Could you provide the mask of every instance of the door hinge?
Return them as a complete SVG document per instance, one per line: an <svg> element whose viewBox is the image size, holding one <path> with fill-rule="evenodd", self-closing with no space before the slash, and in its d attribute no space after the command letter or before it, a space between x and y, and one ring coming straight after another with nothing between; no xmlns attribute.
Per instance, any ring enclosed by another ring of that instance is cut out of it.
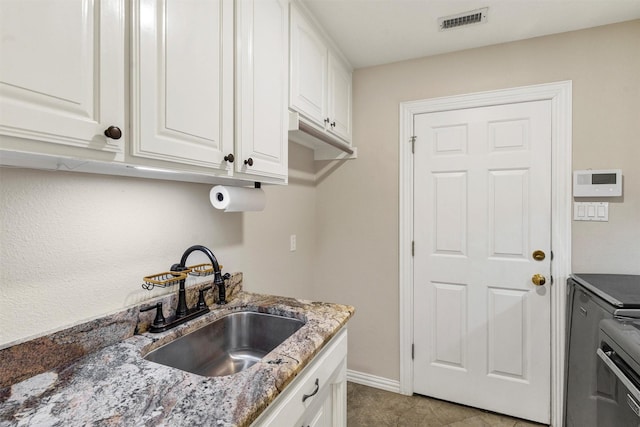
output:
<svg viewBox="0 0 640 427"><path fill-rule="evenodd" d="M554 283L554 279L552 275L550 275L550 285L553 285Z"/></svg>
<svg viewBox="0 0 640 427"><path fill-rule="evenodd" d="M417 137L416 136L412 136L411 138L410 136L410 141L412 145L412 154L416 153L415 152L415 142Z"/></svg>
<svg viewBox="0 0 640 427"><path fill-rule="evenodd" d="M411 248L411 252L413 258L415 255L415 241L412 241Z"/></svg>
<svg viewBox="0 0 640 427"><path fill-rule="evenodd" d="M552 262L554 258L554 254L553 251L550 251L550 259Z"/></svg>
<svg viewBox="0 0 640 427"><path fill-rule="evenodd" d="M415 346L416 345L412 344L411 355L412 360L414 360L415 352Z"/></svg>

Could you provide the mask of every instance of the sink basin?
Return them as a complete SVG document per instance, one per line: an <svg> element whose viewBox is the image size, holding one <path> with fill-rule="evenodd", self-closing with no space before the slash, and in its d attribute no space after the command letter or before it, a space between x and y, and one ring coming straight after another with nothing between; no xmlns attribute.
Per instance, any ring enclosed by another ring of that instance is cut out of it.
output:
<svg viewBox="0 0 640 427"><path fill-rule="evenodd" d="M236 312L221 318L193 332L179 338L151 352L144 357L146 360L204 376L222 376L234 374L248 368L260 360L304 325L302 320L255 312Z"/></svg>

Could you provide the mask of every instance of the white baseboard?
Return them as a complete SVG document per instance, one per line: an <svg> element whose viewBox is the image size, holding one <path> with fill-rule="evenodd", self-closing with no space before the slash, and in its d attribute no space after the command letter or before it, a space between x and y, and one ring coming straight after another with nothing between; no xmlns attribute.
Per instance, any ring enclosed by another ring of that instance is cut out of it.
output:
<svg viewBox="0 0 640 427"><path fill-rule="evenodd" d="M396 393L400 393L400 384L398 380L393 380L369 374L351 370L347 370L347 381L380 389Z"/></svg>

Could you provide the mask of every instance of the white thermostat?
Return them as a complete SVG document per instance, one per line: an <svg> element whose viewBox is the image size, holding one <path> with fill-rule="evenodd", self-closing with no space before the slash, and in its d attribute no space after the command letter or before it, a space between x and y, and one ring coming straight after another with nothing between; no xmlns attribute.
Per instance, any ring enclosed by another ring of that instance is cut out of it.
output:
<svg viewBox="0 0 640 427"><path fill-rule="evenodd" d="M574 197L613 197L622 195L622 173L621 169L613 169L609 170L580 170L574 171L573 184L573 193Z"/></svg>

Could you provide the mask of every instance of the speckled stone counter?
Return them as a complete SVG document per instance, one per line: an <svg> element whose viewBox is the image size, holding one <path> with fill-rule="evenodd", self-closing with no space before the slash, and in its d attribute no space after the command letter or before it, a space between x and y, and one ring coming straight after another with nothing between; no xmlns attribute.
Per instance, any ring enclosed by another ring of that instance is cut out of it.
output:
<svg viewBox="0 0 640 427"><path fill-rule="evenodd" d="M50 369L0 390L0 426L146 425L151 426L248 426L262 412L347 322L354 312L354 307L249 293L238 290L229 303L221 308L212 307L212 312L169 331L157 334L142 333L96 350L65 366ZM275 314L305 320L306 324L282 344L253 366L235 375L220 377L204 377L143 360L143 355L222 316L237 311L251 311Z"/></svg>

